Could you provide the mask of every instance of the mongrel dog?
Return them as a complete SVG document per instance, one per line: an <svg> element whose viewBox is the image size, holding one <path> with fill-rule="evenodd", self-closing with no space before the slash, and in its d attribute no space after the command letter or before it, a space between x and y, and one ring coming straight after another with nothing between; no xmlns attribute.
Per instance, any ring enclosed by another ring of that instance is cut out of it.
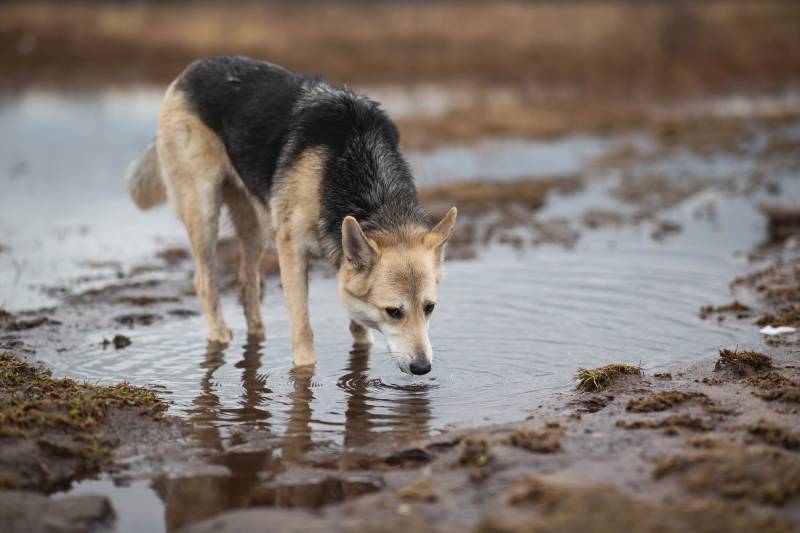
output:
<svg viewBox="0 0 800 533"><path fill-rule="evenodd" d="M338 268L338 292L351 319L350 328L355 344L372 344L371 328L382 332L393 357L403 372L420 375L430 371L433 353L428 336L428 320L436 305L445 247L457 219L455 206L434 227L418 202L413 178L398 148L399 131L378 104L364 96L316 78L296 75L276 65L242 57L217 57L192 63L168 88L162 104L156 140L129 169L126 179L131 196L142 210L169 201L186 227L196 267L195 287L204 311L210 341L226 343L233 337L221 314L215 260L220 208L226 204L242 250L240 272L241 296L249 335L263 337L259 267L269 226L273 230L291 326L291 341L295 365L312 364L316 361L308 310L308 257L319 253Z"/></svg>

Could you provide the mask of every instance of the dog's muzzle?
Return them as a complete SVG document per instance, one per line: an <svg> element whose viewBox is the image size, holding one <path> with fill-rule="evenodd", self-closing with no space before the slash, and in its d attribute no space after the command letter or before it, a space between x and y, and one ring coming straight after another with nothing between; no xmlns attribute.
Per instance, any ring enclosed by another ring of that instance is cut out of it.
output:
<svg viewBox="0 0 800 533"><path fill-rule="evenodd" d="M426 358L422 357L418 357L410 364L409 369L412 374L417 375L423 375L429 373L431 369L431 364Z"/></svg>

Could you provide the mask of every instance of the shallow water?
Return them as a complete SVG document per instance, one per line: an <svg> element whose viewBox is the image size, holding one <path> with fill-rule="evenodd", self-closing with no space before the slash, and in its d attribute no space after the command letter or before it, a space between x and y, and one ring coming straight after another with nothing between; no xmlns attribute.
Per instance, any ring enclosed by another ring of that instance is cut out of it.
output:
<svg viewBox="0 0 800 533"><path fill-rule="evenodd" d="M544 398L569 386L576 367L601 365L613 359L642 364L649 372L710 355L720 348L759 340L756 328L696 318L699 306L730 300L729 281L749 268L742 254L764 238L764 222L748 200L706 194L701 203L714 205L714 217L698 217L690 201L669 211L669 218L683 224L683 231L662 242L652 241L648 224L585 232L573 250L549 245L519 250L497 245L482 249L475 260L449 262L430 333L435 355L432 374L421 377L401 375L378 338L372 353L350 351L350 337L331 275L316 272L311 281L311 311L319 361L313 373L292 370L287 318L277 279L268 279L263 307L268 331L266 343L245 344L244 322L234 294L225 294L223 307L236 339L226 350L209 349L203 338L203 318L167 319L146 327L94 331L67 352L41 351L37 354L58 374L107 383L125 380L158 388L171 403L171 413L196 422L195 444L210 451L212 475L188 471L165 473L149 486L141 482L113 488L110 480L83 482L76 490L108 493L119 513L118 531L140 531L135 501L147 501L147 509L158 510L163 501L165 519L148 522L148 529L175 526L206 515L207 510L250 505L262 477L273 475L281 461L302 459L309 451L333 451L386 439L400 441L434 434L448 428L520 420ZM145 214L137 212L124 192L121 176L128 161L135 157L152 136L158 99L150 92L88 99L39 94L4 103L0 108L0 181L5 191L0 212L0 241L11 250L0 254L0 306L26 310L59 301L41 286L85 287L109 282L117 271L124 273L166 244L183 242L182 230L167 209ZM569 137L549 142L494 140L408 155L421 184L478 177L496 179L582 172L589 159L627 138ZM599 176L580 194L553 197L539 216L576 216L591 206L625 210L607 193L614 176ZM688 157L666 164L660 172L686 172L689 167L711 175L750 171L742 158L693 161ZM96 341L119 332L129 335L134 343L123 351L103 350ZM180 498L195 481L206 488L202 499ZM109 269L97 270L85 262L115 261Z"/></svg>
<svg viewBox="0 0 800 533"><path fill-rule="evenodd" d="M0 307L16 311L53 305L60 301L42 288L63 285L75 291L106 283L113 275L152 258L154 253L169 244L186 242L183 228L167 207L143 213L137 210L125 192L123 177L128 163L138 157L154 136L161 94L157 89L119 92L111 91L87 95L64 95L48 92L32 92L0 100L0 238L0 245L11 250L0 254ZM609 143L596 138L572 137L553 141L488 140L471 146L447 146L432 151L407 153L419 185L478 178L509 179L524 176L572 174L588 159L599 154ZM105 279L95 266L107 263ZM386 107L402 109L402 101Z"/></svg>

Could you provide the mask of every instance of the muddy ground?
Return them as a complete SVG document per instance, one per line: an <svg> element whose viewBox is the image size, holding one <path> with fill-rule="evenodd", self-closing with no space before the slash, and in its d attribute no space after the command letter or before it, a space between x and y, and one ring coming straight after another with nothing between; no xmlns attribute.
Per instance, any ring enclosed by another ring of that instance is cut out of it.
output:
<svg viewBox="0 0 800 533"><path fill-rule="evenodd" d="M657 373L631 371L616 380L613 372L589 372L588 391L561 391L531 409L531 416L514 424L473 428L412 442L373 441L368 447L311 451L298 461L282 457L269 480L246 476L248 448L227 455L225 466L246 478L246 491L215 476L170 480L162 472L203 461L203 454L191 441L206 432L198 423L159 415L158 403L148 391L120 386L104 388L57 380L19 361L35 361L37 348L71 346L89 334L120 327L146 328L155 321L174 320L197 313L190 280L121 278L105 288L74 292L68 287L55 289L64 303L48 310L2 315L0 344L4 354L0 447L0 516L10 531L82 531L113 522L114 510L103 496L46 497L30 491L48 494L98 472L151 479L166 504L165 520L170 531L370 531L374 530L473 531L789 531L800 527L800 369L797 332L768 338L759 350L724 351L689 365ZM569 247L590 228L645 224L656 241L682 230L664 214L684 200L703 191L721 191L746 198L761 190L772 200L762 208L770 218L769 235L750 254L751 274L731 281L731 302L708 302L695 319L737 321L753 326L800 326L800 261L797 213L781 202L780 187L770 176L798 168L796 140L785 129L790 120L772 118L761 124L732 120L667 123L657 128L655 150L631 145L594 161L595 166L621 169L623 177L609 193L629 208L622 211L589 209L570 218L540 219L535 215L552 195L567 195L588 185L584 177L453 184L420 191L421 200L434 212L455 203L462 211L459 233L450 250L451 261L485 253L487 244L527 247L548 243ZM757 171L720 179L636 173L637 164L675 152L745 154L758 126L773 132L759 142ZM221 261L229 291L235 289L238 253L235 241L221 242ZM189 255L185 249L165 249L155 270L190 272ZM124 356L130 338L97 336L97 343ZM264 276L277 273L273 254L264 259ZM133 401L120 400L119 392L135 391ZM51 398L43 394L42 382L57 391Z"/></svg>

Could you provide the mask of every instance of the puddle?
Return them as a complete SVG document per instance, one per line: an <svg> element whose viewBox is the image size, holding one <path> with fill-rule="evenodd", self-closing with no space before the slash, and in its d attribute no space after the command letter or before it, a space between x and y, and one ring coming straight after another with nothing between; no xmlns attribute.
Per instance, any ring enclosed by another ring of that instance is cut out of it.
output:
<svg viewBox="0 0 800 533"><path fill-rule="evenodd" d="M208 458L198 471L162 472L150 480L117 485L108 480L81 482L72 491L108 494L118 514L117 532L170 530L224 509L254 505L313 506L374 488L375 480L322 478L314 482L276 479L286 461L301 461L312 453L337 452L378 442L415 440L454 427L520 420L544 398L565 390L578 366L596 366L614 360L641 364L651 372L711 354L720 348L759 340L756 328L696 318L699 306L730 300L728 282L749 268L742 254L764 238L764 222L750 201L717 194L681 204L666 213L684 229L663 242L652 241L648 224L586 231L572 250L548 245L518 250L497 244L481 250L476 260L449 262L430 334L435 354L432 374L419 378L400 374L379 339L371 353L350 350L350 337L332 276L319 272L311 280L311 318L317 342L318 363L313 373L295 371L291 365L288 321L277 279L267 279L263 306L269 339L262 343L245 343L244 321L234 293L225 293L223 308L236 340L226 349L208 348L201 316L157 317L151 324L94 331L65 351L43 349L37 353L57 374L108 383L124 380L157 388L171 404L170 411L195 423L193 442ZM0 108L0 183L6 192L0 210L1 243L11 249L0 254L0 305L15 309L33 308L58 301L41 290L42 285L84 286L103 283L147 260L166 243L184 243L183 231L167 208L146 215L135 210L121 183L125 166L152 137L159 100L150 93L94 99L38 95L5 102ZM505 179L535 175L568 175L582 171L589 160L625 138L570 137L552 141L497 140L408 154L421 184L463 179ZM552 199L538 217L575 216L590 207L626 210L608 191L609 176L590 182L582 193ZM737 157L694 160L688 157L666 164L659 172L699 171L713 176L752 171ZM102 348L97 342L116 333L128 334L134 342L122 351ZM713 216L697 216L697 205L714 205Z"/></svg>
<svg viewBox="0 0 800 533"><path fill-rule="evenodd" d="M130 92L107 92L86 96L36 92L0 99L0 204L0 278L0 308L16 311L58 304L58 298L42 287L68 286L75 291L106 285L109 280L143 262L151 261L155 252L173 243L184 244L185 232L169 208L164 207L143 213L136 208L126 193L122 177L129 162L139 156L155 134L161 91L145 90ZM491 140L468 146L447 146L432 151L407 153L420 186L456 180L502 179L575 173L584 161L601 153L610 142L588 137L569 137L551 141Z"/></svg>

